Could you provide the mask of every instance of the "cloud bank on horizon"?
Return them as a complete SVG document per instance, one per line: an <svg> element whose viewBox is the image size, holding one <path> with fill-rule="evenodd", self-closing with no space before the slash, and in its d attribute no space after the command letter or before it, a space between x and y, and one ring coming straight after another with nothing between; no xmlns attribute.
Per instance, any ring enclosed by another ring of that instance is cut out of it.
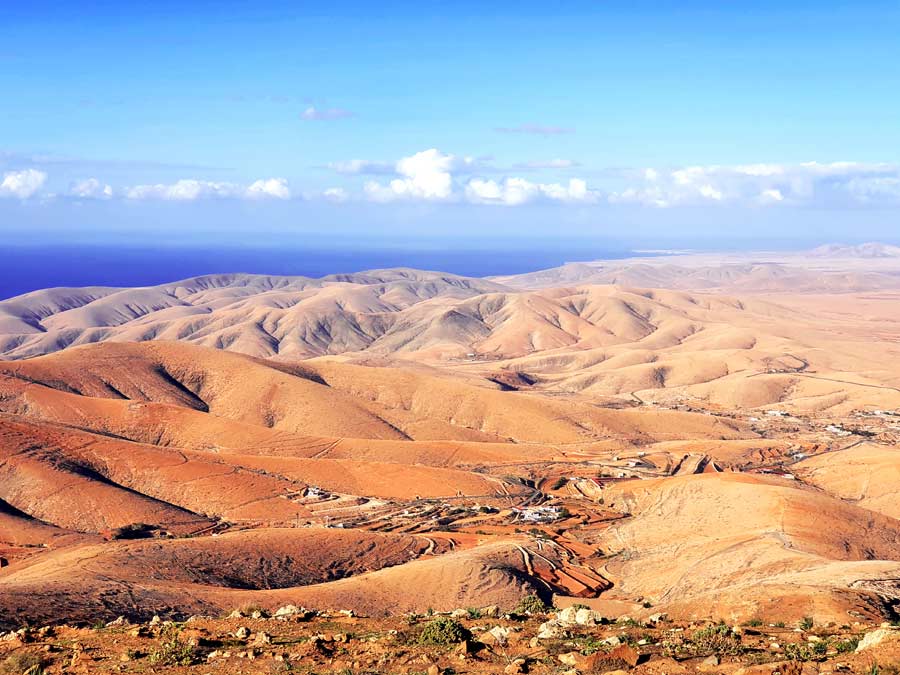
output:
<svg viewBox="0 0 900 675"><path fill-rule="evenodd" d="M319 192L307 191L282 177L260 178L244 184L184 177L171 183L139 184L114 187L97 176L75 180L60 194L45 189L48 171L32 168L4 172L0 188L0 197L22 200L95 199L190 201L209 199L231 199L326 200L332 202L366 201L384 204L393 202L464 203L485 205L522 206L536 201L563 204L616 206L626 204L662 209L683 206L831 206L844 208L900 205L900 164L838 161L826 163L812 161L791 165L773 163L670 167L618 168L599 171L603 178L589 183L585 177L572 176L564 180L544 182L510 174L510 172L549 169L569 170L581 168L575 161L558 159L526 162L506 168L496 166L487 160L445 153L433 147L392 162L358 159L334 161L326 166L338 176L366 176L360 190L334 185Z"/></svg>

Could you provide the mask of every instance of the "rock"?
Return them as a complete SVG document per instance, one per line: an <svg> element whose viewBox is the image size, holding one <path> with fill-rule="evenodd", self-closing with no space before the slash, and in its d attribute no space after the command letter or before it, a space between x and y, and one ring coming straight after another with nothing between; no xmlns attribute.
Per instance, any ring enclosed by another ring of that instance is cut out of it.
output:
<svg viewBox="0 0 900 675"><path fill-rule="evenodd" d="M610 659L620 659L632 667L636 666L639 659L639 653L627 644L623 644L611 650L607 655Z"/></svg>
<svg viewBox="0 0 900 675"><path fill-rule="evenodd" d="M556 613L556 621L563 626L573 626L578 624L576 619L578 611L575 607L568 607Z"/></svg>
<svg viewBox="0 0 900 675"><path fill-rule="evenodd" d="M577 666L579 662L584 658L579 652L575 651L569 652L558 655L558 659L562 664L572 666Z"/></svg>
<svg viewBox="0 0 900 675"><path fill-rule="evenodd" d="M126 625L129 623L124 616L120 616L114 620L107 623L106 624L107 627L121 626Z"/></svg>
<svg viewBox="0 0 900 675"><path fill-rule="evenodd" d="M542 639L553 639L565 637L565 630L556 620L550 620L540 625L539 630L537 634L537 638Z"/></svg>
<svg viewBox="0 0 900 675"><path fill-rule="evenodd" d="M515 659L504 668L504 672L508 675L524 673L528 672L527 671L526 664L526 660L522 658Z"/></svg>
<svg viewBox="0 0 900 675"><path fill-rule="evenodd" d="M429 665L426 671L427 675L440 675L440 671L439 667L435 664L430 664L432 665Z"/></svg>
<svg viewBox="0 0 900 675"><path fill-rule="evenodd" d="M261 619L266 618L266 614L262 611L260 610L255 610L251 613L250 618L255 619Z"/></svg>
<svg viewBox="0 0 900 675"><path fill-rule="evenodd" d="M859 643L856 649L857 653L881 644L887 640L898 635L898 631L884 628L880 628L865 634Z"/></svg>
<svg viewBox="0 0 900 675"><path fill-rule="evenodd" d="M237 629L233 634L235 638L241 639L245 639L249 638L251 632L249 628L242 626Z"/></svg>
<svg viewBox="0 0 900 675"><path fill-rule="evenodd" d="M223 654L218 650L214 650L208 654L207 655L207 660L212 660L220 657Z"/></svg>
<svg viewBox="0 0 900 675"><path fill-rule="evenodd" d="M716 655L710 655L701 662L698 667L698 671L703 672L710 672L717 671L720 663L719 657Z"/></svg>
<svg viewBox="0 0 900 675"><path fill-rule="evenodd" d="M267 645L271 643L271 637L266 632L261 631L256 634L254 639L253 644L258 646Z"/></svg>
<svg viewBox="0 0 900 675"><path fill-rule="evenodd" d="M294 616L301 613L303 611L301 609L294 605L291 604L280 607L275 611L274 616L277 617L285 617Z"/></svg>
<svg viewBox="0 0 900 675"><path fill-rule="evenodd" d="M154 615L149 623L150 626L156 626L162 623L161 619L158 615Z"/></svg>
<svg viewBox="0 0 900 675"><path fill-rule="evenodd" d="M650 615L647 619L648 622L654 625L665 621L668 619L668 615L665 613L657 613Z"/></svg>
<svg viewBox="0 0 900 675"><path fill-rule="evenodd" d="M469 614L468 610L460 608L457 608L450 612L450 617L455 618L463 618L468 616Z"/></svg>
<svg viewBox="0 0 900 675"><path fill-rule="evenodd" d="M348 636L343 633L336 633L331 636L331 641L337 643L348 643Z"/></svg>
<svg viewBox="0 0 900 675"><path fill-rule="evenodd" d="M479 636L478 641L488 645L504 645L509 641L509 637L512 633L511 629L500 626L495 626L489 630L486 631Z"/></svg>
<svg viewBox="0 0 900 675"><path fill-rule="evenodd" d="M484 607L480 609L482 616L492 618L496 618L500 616L500 608L496 605L490 605Z"/></svg>
<svg viewBox="0 0 900 675"><path fill-rule="evenodd" d="M622 640L617 636L612 636L607 638L602 641L603 643L611 646L616 647L622 644Z"/></svg>
<svg viewBox="0 0 900 675"><path fill-rule="evenodd" d="M239 609L235 609L228 615L227 619L243 618L244 616L243 612Z"/></svg>
<svg viewBox="0 0 900 675"><path fill-rule="evenodd" d="M575 622L577 625L588 626L596 625L601 623L603 616L599 613L586 608L577 609L575 616Z"/></svg>

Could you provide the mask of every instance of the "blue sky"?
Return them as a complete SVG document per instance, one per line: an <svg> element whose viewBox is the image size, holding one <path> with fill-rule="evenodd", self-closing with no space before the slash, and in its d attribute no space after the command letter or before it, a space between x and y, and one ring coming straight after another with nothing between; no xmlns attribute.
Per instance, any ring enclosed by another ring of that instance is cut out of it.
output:
<svg viewBox="0 0 900 675"><path fill-rule="evenodd" d="M900 194L900 2L781 2L253 3L159 2L35 2L4 6L0 32L0 226L10 240L178 240L232 242L329 237L386 241L408 238L632 238L646 241L708 238L897 239Z"/></svg>

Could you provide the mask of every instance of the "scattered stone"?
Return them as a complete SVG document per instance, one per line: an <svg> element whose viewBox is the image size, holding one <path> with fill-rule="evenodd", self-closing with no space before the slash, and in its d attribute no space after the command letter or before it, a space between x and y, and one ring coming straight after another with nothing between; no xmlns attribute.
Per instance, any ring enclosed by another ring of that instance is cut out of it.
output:
<svg viewBox="0 0 900 675"><path fill-rule="evenodd" d="M162 622L161 618L157 615L154 615L149 623L150 626L157 626L161 624Z"/></svg>
<svg viewBox="0 0 900 675"><path fill-rule="evenodd" d="M480 609L481 615L487 617L492 618L496 618L500 616L500 608L496 605L490 605L484 607Z"/></svg>
<svg viewBox="0 0 900 675"><path fill-rule="evenodd" d="M455 618L460 618L467 617L469 613L466 609L457 608L450 613L450 617Z"/></svg>
<svg viewBox="0 0 900 675"><path fill-rule="evenodd" d="M578 664L583 658L582 654L576 651L573 651L565 653L559 654L557 658L562 664L572 666L577 666Z"/></svg>
<svg viewBox="0 0 900 675"><path fill-rule="evenodd" d="M515 659L504 668L504 672L508 675L524 673L528 672L527 671L526 664L526 660L522 658Z"/></svg>
<svg viewBox="0 0 900 675"><path fill-rule="evenodd" d="M577 609L575 616L575 621L577 625L588 626L596 625L602 622L603 617L599 612L586 608Z"/></svg>
<svg viewBox="0 0 900 675"><path fill-rule="evenodd" d="M553 639L565 637L565 630L556 620L550 620L540 625L539 630L536 637L540 639Z"/></svg>
<svg viewBox="0 0 900 675"><path fill-rule="evenodd" d="M556 613L556 621L563 626L573 626L578 624L576 618L578 611L575 607L568 607Z"/></svg>
<svg viewBox="0 0 900 675"><path fill-rule="evenodd" d="M657 613L650 615L647 619L648 622L655 625L662 622L666 621L668 619L668 615L665 613Z"/></svg>
<svg viewBox="0 0 900 675"><path fill-rule="evenodd" d="M243 618L244 616L243 612L239 609L235 609L228 615L227 619Z"/></svg>
<svg viewBox="0 0 900 675"><path fill-rule="evenodd" d="M129 622L127 620L124 616L120 616L115 619L107 623L106 622L106 627L114 627L119 626L128 625Z"/></svg>
<svg viewBox="0 0 900 675"><path fill-rule="evenodd" d="M711 667L715 667L719 666L720 661L718 655L710 655L701 662L701 666Z"/></svg>
<svg viewBox="0 0 900 675"><path fill-rule="evenodd" d="M498 626L493 627L479 636L478 640L482 643L489 646L498 645L502 646L508 643L512 630L509 628Z"/></svg>
<svg viewBox="0 0 900 675"><path fill-rule="evenodd" d="M250 629L245 626L241 626L233 634L236 638L244 640L244 639L248 639L251 633Z"/></svg>
<svg viewBox="0 0 900 675"><path fill-rule="evenodd" d="M865 650L881 644L890 638L898 635L898 631L884 628L880 628L865 634L859 643L856 649L856 652L861 652Z"/></svg>
<svg viewBox="0 0 900 675"><path fill-rule="evenodd" d="M263 631L259 631L261 632L256 633L253 644L259 646L267 645L271 643L271 636Z"/></svg>

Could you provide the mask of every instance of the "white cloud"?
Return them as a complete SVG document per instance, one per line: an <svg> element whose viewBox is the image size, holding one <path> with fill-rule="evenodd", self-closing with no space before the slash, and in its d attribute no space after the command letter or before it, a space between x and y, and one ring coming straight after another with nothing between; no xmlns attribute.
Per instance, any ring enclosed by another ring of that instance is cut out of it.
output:
<svg viewBox="0 0 900 675"><path fill-rule="evenodd" d="M348 201L350 197L349 193L344 189L339 187L327 188L323 193L323 197L329 201L338 202L338 203Z"/></svg>
<svg viewBox="0 0 900 675"><path fill-rule="evenodd" d="M795 165L768 163L764 164L691 166L667 169L647 168L640 173L628 172L620 176L627 182L624 188L610 193L607 198L610 203L628 203L659 207L720 203L738 206L759 205L811 205L844 206L900 204L900 166L883 163L834 162L830 163L809 162ZM642 182L633 185L635 178Z"/></svg>
<svg viewBox="0 0 900 675"><path fill-rule="evenodd" d="M399 199L446 200L453 196L453 177L451 172L459 166L460 161L464 164L466 159L460 160L452 155L442 153L436 149L432 148L401 159L396 163L395 170L399 177L385 185L374 181L368 181L364 187L367 196L374 201L384 202Z"/></svg>
<svg viewBox="0 0 900 675"><path fill-rule="evenodd" d="M542 199L561 202L575 202L590 203L596 200L596 194L588 189L584 180L572 179L565 185L557 183L536 183L520 178L507 178L501 181L473 179L468 182L465 187L466 198L469 202L483 204L496 204L514 206Z"/></svg>
<svg viewBox="0 0 900 675"><path fill-rule="evenodd" d="M183 179L171 184L139 185L125 189L125 195L128 199L139 200L191 201L210 198L253 199L265 199L269 198L290 199L290 191L286 180L282 178L260 179L246 186L228 182L218 182L190 179Z"/></svg>
<svg viewBox="0 0 900 675"><path fill-rule="evenodd" d="M95 178L89 178L84 180L74 182L70 185L68 195L80 199L110 199L113 195L113 191L110 185L103 183Z"/></svg>
<svg viewBox="0 0 900 675"><path fill-rule="evenodd" d="M331 121L349 118L355 114L348 110L340 108L335 108L321 109L314 106L310 106L305 109L301 115L301 119L308 121Z"/></svg>
<svg viewBox="0 0 900 675"><path fill-rule="evenodd" d="M289 199L291 195L287 182L284 178L259 179L248 186L245 193L246 197L253 199L275 198L284 200Z"/></svg>
<svg viewBox="0 0 900 675"><path fill-rule="evenodd" d="M522 204L539 199L563 202L589 202L596 200L596 194L588 190L584 180L572 179L568 184L532 182L519 177L508 177L498 181L474 177L464 180L460 175L469 175L479 170L496 170L484 163L483 159L446 154L432 148L401 159L396 163L394 170L398 177L386 183L367 181L364 186L365 196L371 200L381 202L400 200L453 201L462 199L473 203L515 205ZM569 160L554 160L550 163L544 162L541 166L565 167L573 165Z"/></svg>
<svg viewBox="0 0 900 675"><path fill-rule="evenodd" d="M47 178L47 174L41 171L34 169L26 169L19 171L12 171L4 173L2 182L0 182L0 197L10 197L22 199L27 199L36 194L45 183Z"/></svg>

